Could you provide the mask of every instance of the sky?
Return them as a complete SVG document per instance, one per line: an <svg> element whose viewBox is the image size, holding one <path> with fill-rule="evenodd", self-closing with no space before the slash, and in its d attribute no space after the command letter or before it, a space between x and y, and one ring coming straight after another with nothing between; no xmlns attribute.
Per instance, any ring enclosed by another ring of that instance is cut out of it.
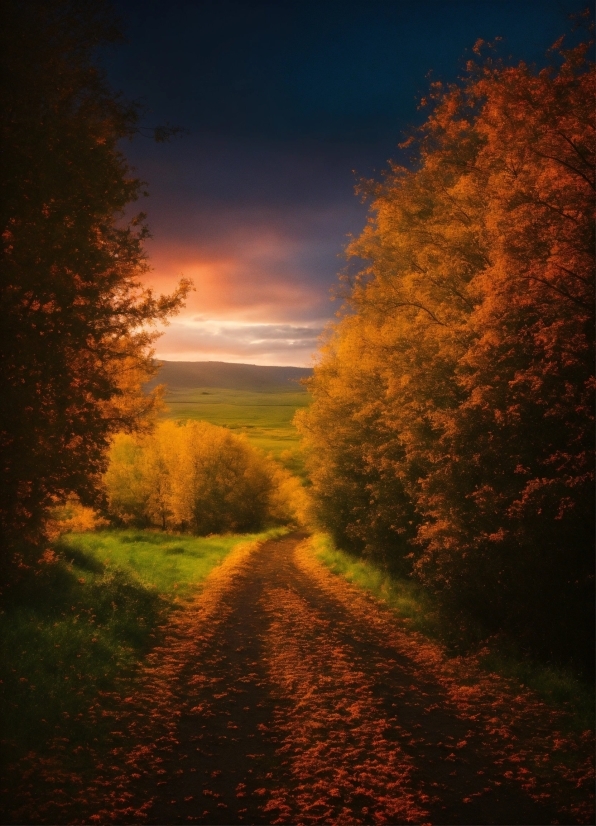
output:
<svg viewBox="0 0 596 826"><path fill-rule="evenodd" d="M353 191L360 178L379 178L389 159L399 159L398 143L429 115L417 106L433 78L453 83L460 75L476 40L501 38L501 55L544 66L546 49L571 26L567 15L582 11L586 0L364 0L126 0L113 1L127 41L106 51L101 59L112 86L143 106L142 124L148 127L170 123L188 131L165 145L139 135L121 147L139 177L148 183L149 198L142 203L153 236L146 246L152 270L146 280L159 291L170 292L183 274L196 285L183 311L171 321L156 344L156 357L172 360L209 360L259 364L311 366L322 330L339 308L340 300L331 298L346 265L345 246L365 225L368 207Z"/></svg>

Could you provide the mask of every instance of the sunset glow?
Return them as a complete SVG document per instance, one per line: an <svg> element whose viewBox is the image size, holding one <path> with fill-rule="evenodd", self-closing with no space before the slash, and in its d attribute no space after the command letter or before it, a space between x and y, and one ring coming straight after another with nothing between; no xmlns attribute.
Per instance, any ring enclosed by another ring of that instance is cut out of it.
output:
<svg viewBox="0 0 596 826"><path fill-rule="evenodd" d="M313 354L322 328L314 324L301 326L281 323L254 323L231 321L225 318L194 315L185 315L168 326L164 334L157 342L156 353L158 358L177 361L224 361L267 365L274 362L281 365L310 366L313 360Z"/></svg>
<svg viewBox="0 0 596 826"><path fill-rule="evenodd" d="M310 365L320 332L334 310L328 284L315 282L308 267L328 253L323 240L290 235L286 228L230 228L227 233L223 219L219 238L200 224L195 238L189 238L190 228L179 226L180 240L153 241L147 244L152 271L146 280L157 292L171 292L181 276L192 279L194 287L181 314L165 327L156 347L157 357L172 360L219 360L265 364Z"/></svg>

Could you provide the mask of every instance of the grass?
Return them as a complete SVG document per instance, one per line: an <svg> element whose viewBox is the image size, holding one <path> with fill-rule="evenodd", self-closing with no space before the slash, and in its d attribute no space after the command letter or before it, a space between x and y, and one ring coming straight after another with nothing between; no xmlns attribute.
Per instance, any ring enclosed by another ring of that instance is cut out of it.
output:
<svg viewBox="0 0 596 826"><path fill-rule="evenodd" d="M346 580L375 596L409 623L409 627L435 639L439 639L439 620L426 593L414 581L394 578L376 566L368 562L336 548L328 534L317 533L311 538L316 557L335 574L343 576Z"/></svg>
<svg viewBox="0 0 596 826"><path fill-rule="evenodd" d="M2 759L6 766L15 764L30 751L43 755L58 736L72 745L68 749L103 737L108 723L91 713L99 694L120 690L127 681L132 685L142 656L154 645L168 613L176 608L238 544L275 534L210 537L177 536L148 531L109 531L65 535L45 556L47 560L8 591L0 616L2 714Z"/></svg>
<svg viewBox="0 0 596 826"><path fill-rule="evenodd" d="M115 569L126 573L145 588L153 589L160 595L172 598L188 596L227 555L239 542L251 541L264 534L199 537L163 533L149 530L109 530L65 535L62 539L59 546L65 558L75 566L101 566L104 572Z"/></svg>
<svg viewBox="0 0 596 826"><path fill-rule="evenodd" d="M519 656L513 647L508 648L501 643L497 649L489 651L481 656L480 662L483 667L490 671L515 680L522 686L526 686L536 692L540 697L556 707L570 712L571 728L576 731L594 730L595 716L595 697L594 688L568 670L535 662Z"/></svg>
<svg viewBox="0 0 596 826"><path fill-rule="evenodd" d="M438 612L429 595L413 581L391 576L370 562L362 560L336 548L328 534L315 534L312 539L315 556L329 569L383 602L401 618L407 620L409 627L442 644L447 640ZM570 728L578 732L594 728L594 688L570 671L534 661L520 655L513 646L500 642L480 655L479 662L486 670L517 681L520 685L532 689L544 700L554 706L569 713Z"/></svg>
<svg viewBox="0 0 596 826"><path fill-rule="evenodd" d="M310 395L304 391L292 392L264 392L202 387L201 388L169 390L166 396L167 410L164 417L184 420L189 419L198 419L229 428L239 433L243 433L254 446L272 454L292 471L302 471L298 433L292 422L295 411L310 404Z"/></svg>

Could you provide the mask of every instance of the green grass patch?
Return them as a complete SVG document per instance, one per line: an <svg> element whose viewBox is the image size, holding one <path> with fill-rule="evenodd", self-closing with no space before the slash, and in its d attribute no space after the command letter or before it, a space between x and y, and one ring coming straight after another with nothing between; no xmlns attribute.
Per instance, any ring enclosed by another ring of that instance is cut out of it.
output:
<svg viewBox="0 0 596 826"><path fill-rule="evenodd" d="M58 546L65 559L76 567L95 566L103 572L121 571L148 591L152 590L164 597L184 597L193 592L215 566L219 564L239 542L252 541L267 534L230 535L203 537L172 534L146 530L112 530L69 534L62 538Z"/></svg>
<svg viewBox="0 0 596 826"><path fill-rule="evenodd" d="M431 598L416 582L390 575L373 564L336 548L328 534L314 534L312 541L316 557L334 573L341 576L361 589L370 593L408 622L409 627L442 644L449 650L453 634L446 629ZM570 671L534 661L520 654L513 645L499 640L490 646L480 657L480 663L486 670L517 681L522 686L534 690L540 697L553 706L567 712L570 730L581 731L594 728L594 709L595 703L594 688Z"/></svg>
<svg viewBox="0 0 596 826"><path fill-rule="evenodd" d="M59 736L70 743L69 749L107 737L106 722L93 711L100 693L132 691L140 662L159 637L159 628L172 610L176 610L218 564L239 544L284 532L279 530L257 535L227 536L203 538L138 531L105 531L65 535L54 547L58 557L50 558L6 592L0 616L2 721L2 762L9 767L30 751L43 755L52 739Z"/></svg>
<svg viewBox="0 0 596 826"><path fill-rule="evenodd" d="M431 601L419 585L411 580L395 578L371 563L336 548L332 540L327 534L317 533L311 538L316 557L334 573L342 576L348 581L373 595L399 614L400 618L406 620L411 628L435 639L439 639L439 620L432 608Z"/></svg>

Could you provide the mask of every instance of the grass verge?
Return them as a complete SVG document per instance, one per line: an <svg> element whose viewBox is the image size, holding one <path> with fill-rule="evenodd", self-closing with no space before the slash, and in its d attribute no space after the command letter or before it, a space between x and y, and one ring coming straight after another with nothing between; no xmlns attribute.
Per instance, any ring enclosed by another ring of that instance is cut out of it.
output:
<svg viewBox="0 0 596 826"><path fill-rule="evenodd" d="M437 640L440 638L439 621L428 595L414 581L396 578L369 562L336 548L330 536L322 533L315 533L312 538L312 547L317 558L322 562L335 574L340 575L363 590L367 591L383 602L403 619L407 620L409 627Z"/></svg>
<svg viewBox="0 0 596 826"><path fill-rule="evenodd" d="M238 544L268 538L284 532L280 529L262 534L208 537L204 538L135 530L90 532L64 535L44 556L40 564L7 593L0 613L1 661L2 759L5 768L17 766L25 755L41 757L59 748L74 756L70 762L84 772L77 757L77 747L102 740L109 722L102 719L97 698L134 690L134 679L144 655L155 643L169 612L177 609Z"/></svg>
<svg viewBox="0 0 596 826"><path fill-rule="evenodd" d="M319 533L312 537L312 546L316 557L335 574L342 576L348 581L376 597L407 622L409 627L442 644L448 641L438 612L429 595L414 581L392 576L373 564L337 549L328 535ZM520 655L512 645L500 642L485 647L479 657L479 663L485 669L516 681L523 687L531 688L546 702L568 713L570 728L576 731L594 730L594 688L570 671L533 661Z"/></svg>

